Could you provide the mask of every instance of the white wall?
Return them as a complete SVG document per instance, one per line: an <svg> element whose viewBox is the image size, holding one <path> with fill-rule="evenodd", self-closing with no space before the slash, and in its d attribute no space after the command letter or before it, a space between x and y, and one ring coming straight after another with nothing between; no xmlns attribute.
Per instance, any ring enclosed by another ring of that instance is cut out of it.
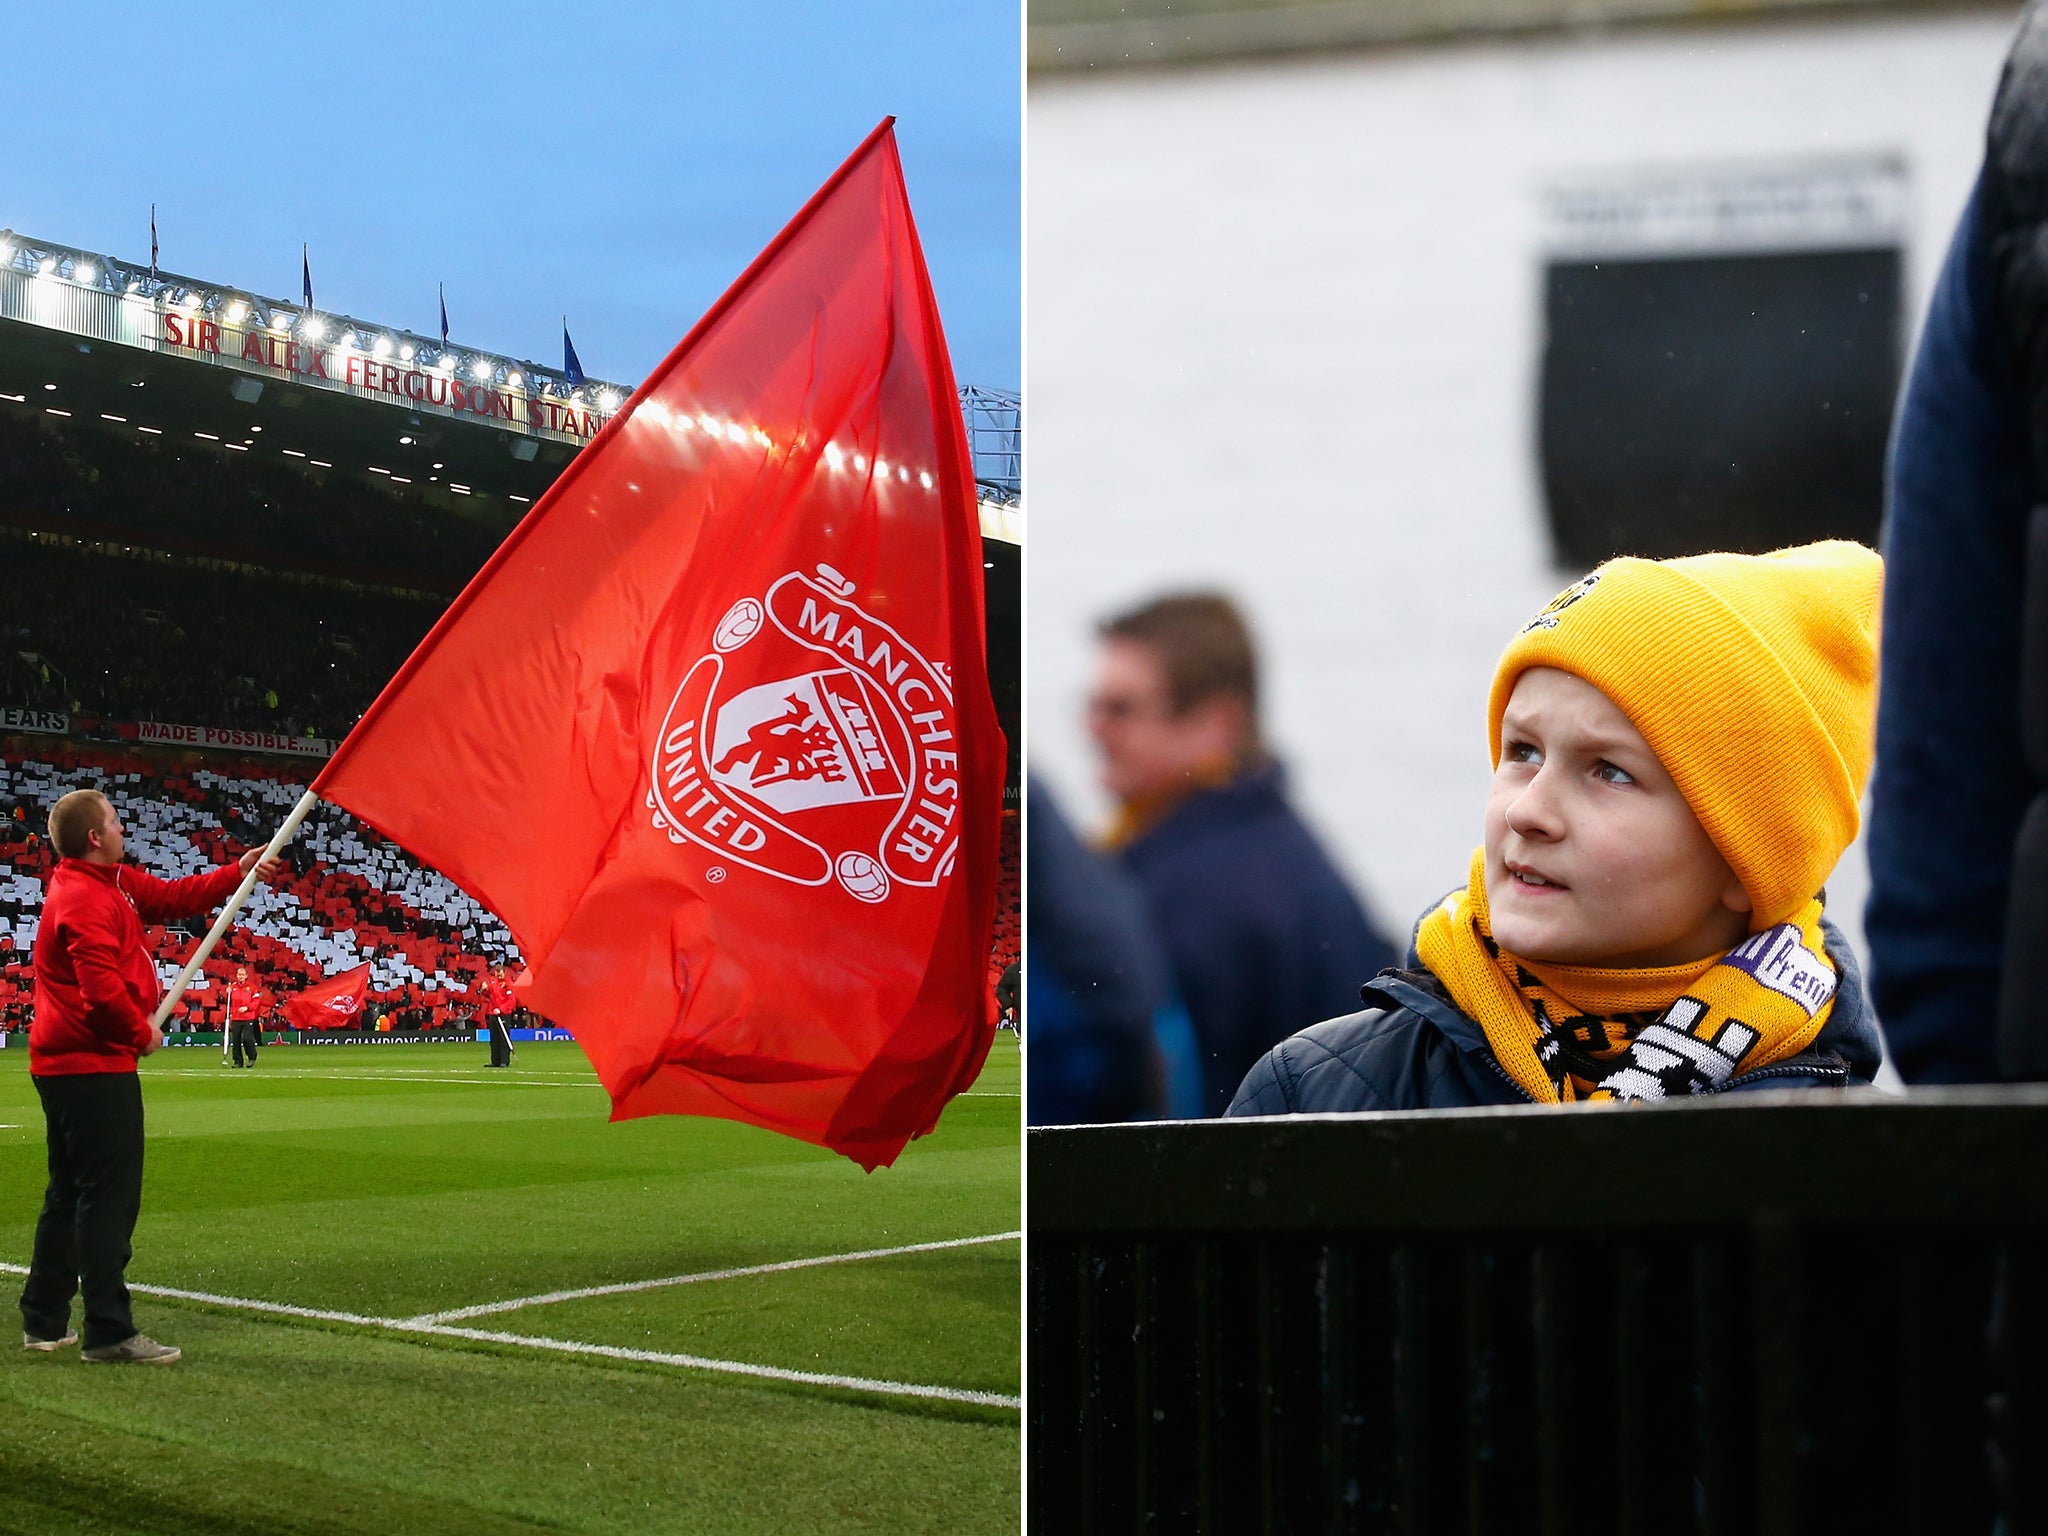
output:
<svg viewBox="0 0 2048 1536"><path fill-rule="evenodd" d="M2016 11L2002 9L1921 17L1748 24L1046 80L1029 92L1027 241L1030 540L1026 549L1030 757L1085 825L1103 815L1080 722L1096 617L1171 584L1222 584L1243 595L1266 646L1270 734L1292 766L1300 801L1388 925L1399 927L1462 877L1486 790L1484 699L1495 656L1518 626L1574 574L1551 567L1533 442L1541 296L1540 192L1558 178L1592 170L1891 150L1906 159L1913 203L1907 279L1914 328L1980 156L1984 119ZM1831 908L1858 935L1866 878L1858 850L1831 884Z"/></svg>

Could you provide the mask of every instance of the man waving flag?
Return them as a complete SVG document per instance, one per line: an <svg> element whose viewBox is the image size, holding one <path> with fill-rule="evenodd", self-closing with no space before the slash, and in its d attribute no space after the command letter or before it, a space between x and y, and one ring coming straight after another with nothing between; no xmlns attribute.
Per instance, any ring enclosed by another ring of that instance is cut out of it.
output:
<svg viewBox="0 0 2048 1536"><path fill-rule="evenodd" d="M970 458L936 306L908 206L891 122L885 121L722 297L517 528L389 685L314 784L312 794L342 805L460 883L507 922L529 967L524 1001L574 1032L613 1098L614 1118L677 1112L732 1117L830 1147L870 1168L890 1162L977 1073L994 1032L985 983L1004 749L986 684L979 534Z"/></svg>

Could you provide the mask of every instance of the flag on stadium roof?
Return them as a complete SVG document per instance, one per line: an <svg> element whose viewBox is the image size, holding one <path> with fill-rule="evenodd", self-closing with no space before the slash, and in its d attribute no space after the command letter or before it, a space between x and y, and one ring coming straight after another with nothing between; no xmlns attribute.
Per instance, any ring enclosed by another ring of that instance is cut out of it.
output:
<svg viewBox="0 0 2048 1536"><path fill-rule="evenodd" d="M584 386L586 379L569 333L564 316L563 322L564 374L571 388L579 388Z"/></svg>
<svg viewBox="0 0 2048 1536"><path fill-rule="evenodd" d="M303 303L306 310L311 311L314 307L313 290L310 275L310 268L308 247L302 243L302 259Z"/></svg>
<svg viewBox="0 0 2048 1536"><path fill-rule="evenodd" d="M150 215L151 233L151 275L153 280L157 277L158 273L159 246L156 213L156 205L152 202Z"/></svg>
<svg viewBox="0 0 2048 1536"><path fill-rule="evenodd" d="M445 300L445 282L438 284L439 296L440 336L441 342L444 347L449 343L449 323Z"/></svg>
<svg viewBox="0 0 2048 1536"><path fill-rule="evenodd" d="M987 687L979 528L971 461L942 329L904 188L892 120L885 120L718 301L519 525L421 644L317 778L312 793L345 807L459 883L504 919L531 968L523 1000L573 1031L612 1097L614 1118L673 1112L730 1117L830 1147L869 1168L890 1163L978 1073L994 1033L986 966L995 901L1004 745Z"/></svg>

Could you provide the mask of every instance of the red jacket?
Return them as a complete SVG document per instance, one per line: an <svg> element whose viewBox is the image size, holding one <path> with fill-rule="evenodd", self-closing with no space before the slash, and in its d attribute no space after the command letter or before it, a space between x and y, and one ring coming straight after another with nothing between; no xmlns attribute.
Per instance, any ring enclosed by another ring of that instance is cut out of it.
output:
<svg viewBox="0 0 2048 1536"><path fill-rule="evenodd" d="M144 922L166 922L207 912L229 897L242 879L237 864L169 882L136 867L63 859L51 876L34 945L35 997L29 1037L31 1074L66 1075L136 1071L136 1059L149 1040L148 1021L163 993L143 932Z"/></svg>

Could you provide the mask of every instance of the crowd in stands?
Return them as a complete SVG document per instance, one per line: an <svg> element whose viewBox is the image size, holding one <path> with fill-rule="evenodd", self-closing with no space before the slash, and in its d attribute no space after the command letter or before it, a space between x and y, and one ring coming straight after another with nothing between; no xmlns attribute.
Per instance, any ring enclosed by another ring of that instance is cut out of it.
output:
<svg viewBox="0 0 2048 1536"><path fill-rule="evenodd" d="M228 982L242 965L277 1006L312 984L365 963L371 965L370 1006L356 1027L411 1033L473 1029L480 983L492 962L519 963L517 945L502 923L464 891L334 805L322 803L311 813L283 854L290 870L272 883L258 885L190 988L168 1027L189 1032L224 1027ZM0 756L0 1029L25 1029L32 992L29 960L53 855L44 838L49 807L68 790L94 786L107 794L125 824L127 852L148 871L166 879L201 872L266 841L305 791L289 768L222 760L211 766L62 745L43 753L15 750ZM1006 810L1001 817L1001 875L989 983L1018 958L1021 935L1018 817ZM149 929L148 940L167 988L197 947L205 925Z"/></svg>
<svg viewBox="0 0 2048 1536"><path fill-rule="evenodd" d="M173 1029L216 1030L225 1022L227 982L241 964L277 1005L322 978L370 964L370 1007L357 1026L409 1032L471 1029L480 979L495 960L518 961L516 945L503 925L467 894L334 806L322 805L310 816L284 856L291 870L274 883L257 886L238 919L205 963L171 1023ZM45 758L15 754L0 759L0 1026L24 1028L29 997L28 953L34 942L51 855L43 836L49 805L73 788L100 787L125 823L127 849L142 866L165 879L200 872L266 840L305 789L283 771L239 763L219 770L67 748ZM151 930L147 937L167 987L196 948L204 926Z"/></svg>
<svg viewBox="0 0 2048 1536"><path fill-rule="evenodd" d="M998 902L989 965L989 977L992 986L1008 966L1020 958L1022 933L1019 816L1014 809L1004 809L1000 819Z"/></svg>
<svg viewBox="0 0 2048 1536"><path fill-rule="evenodd" d="M37 412L0 409L0 521L31 527L54 528L189 553L209 553L254 564L323 571L386 584L433 587L451 596L487 559L503 532L353 479L333 480L253 454L228 454L171 439L139 437L83 421L67 422L60 435Z"/></svg>
<svg viewBox="0 0 2048 1536"><path fill-rule="evenodd" d="M0 540L0 574L9 594L0 622L0 705L125 721L148 720L341 738L436 620L444 603L322 582L292 581L270 574L100 552L18 532Z"/></svg>

